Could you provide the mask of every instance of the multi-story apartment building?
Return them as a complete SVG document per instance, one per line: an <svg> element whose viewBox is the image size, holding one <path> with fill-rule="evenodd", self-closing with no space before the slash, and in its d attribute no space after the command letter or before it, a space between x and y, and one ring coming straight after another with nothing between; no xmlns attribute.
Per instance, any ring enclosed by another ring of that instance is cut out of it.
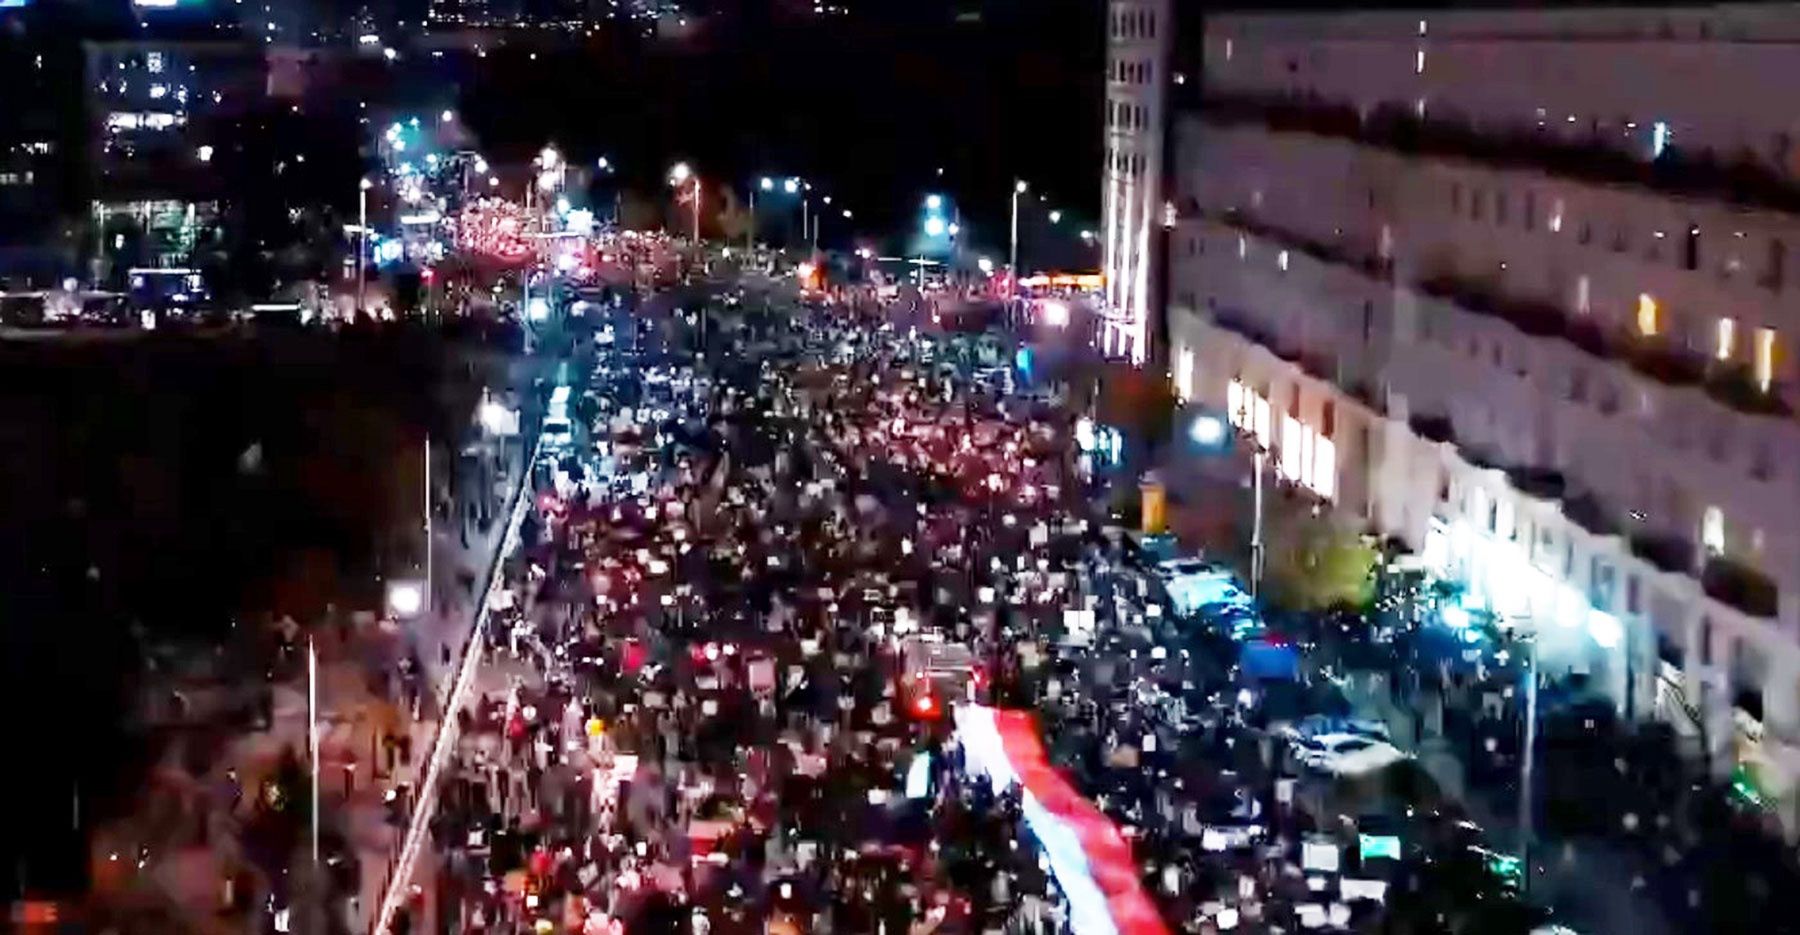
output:
<svg viewBox="0 0 1800 935"><path fill-rule="evenodd" d="M1800 120L1771 90L1800 68L1800 7L1692 8L1212 16L1202 34L1174 38L1203 48L1197 96L1167 118L1174 138L1166 194L1176 211L1168 249L1169 369L1189 405L1227 416L1277 451L1273 463L1370 531L1402 538L1426 565L1466 584L1467 600L1534 634L1545 677L1578 673L1630 718L1664 718L1706 750L1718 770L1744 765L1791 806L1800 760L1800 314ZM1111 153L1156 146L1162 114L1109 122L1108 198L1117 179Z"/></svg>
<svg viewBox="0 0 1800 935"><path fill-rule="evenodd" d="M1158 258L1164 207L1163 191L1166 114L1171 39L1175 31L1171 0L1116 0L1109 6L1102 200L1103 268L1107 279L1100 340L1106 353L1142 361L1148 353L1151 336L1149 325L1155 284L1159 282Z"/></svg>

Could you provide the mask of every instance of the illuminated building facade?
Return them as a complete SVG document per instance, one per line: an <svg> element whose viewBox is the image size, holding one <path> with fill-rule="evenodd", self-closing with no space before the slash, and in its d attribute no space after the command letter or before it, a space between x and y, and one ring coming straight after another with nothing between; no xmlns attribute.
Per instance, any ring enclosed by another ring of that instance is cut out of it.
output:
<svg viewBox="0 0 1800 935"><path fill-rule="evenodd" d="M1401 538L1425 566L1465 586L1465 607L1536 635L1545 680L1576 676L1632 719L1664 718L1721 770L1735 765L1760 775L1792 826L1800 750L1800 374L1793 350L1800 327L1800 126L1770 88L1800 67L1800 15L1787 6L1211 17L1204 32L1204 100L1176 117L1172 195L1179 216L1169 242L1170 366L1179 392L1197 407L1250 410L1248 428L1319 485L1319 467L1284 449L1287 432L1332 442L1328 500L1371 531Z"/></svg>
<svg viewBox="0 0 1800 935"><path fill-rule="evenodd" d="M1100 340L1106 353L1140 362L1148 356L1155 291L1163 209L1164 157L1170 39L1175 30L1170 0L1113 0L1109 4L1102 191L1105 304Z"/></svg>
<svg viewBox="0 0 1800 935"><path fill-rule="evenodd" d="M178 267L192 265L194 248L212 227L221 194L213 160L219 147L230 144L210 136L216 123L255 105L268 93L265 49L249 41L145 41L88 44L87 79L93 138L91 156L94 186L91 214L98 278L112 282L125 267Z"/></svg>

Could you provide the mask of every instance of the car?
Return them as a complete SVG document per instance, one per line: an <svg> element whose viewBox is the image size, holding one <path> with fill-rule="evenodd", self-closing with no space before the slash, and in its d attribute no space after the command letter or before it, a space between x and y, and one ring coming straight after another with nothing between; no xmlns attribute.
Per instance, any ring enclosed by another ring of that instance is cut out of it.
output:
<svg viewBox="0 0 1800 935"><path fill-rule="evenodd" d="M1352 734L1325 734L1306 739L1296 744L1297 758L1303 766L1337 776L1361 776L1376 772L1408 758L1408 754L1388 742L1376 738Z"/></svg>
<svg viewBox="0 0 1800 935"><path fill-rule="evenodd" d="M570 422L566 419L547 419L543 426L543 440L546 445L554 448L566 446L572 443L573 435Z"/></svg>
<svg viewBox="0 0 1800 935"><path fill-rule="evenodd" d="M1316 714L1305 717L1294 723L1281 725L1275 729L1275 733L1290 740L1306 739L1337 734L1370 737L1386 741L1391 739L1387 725L1379 720L1363 718L1347 718Z"/></svg>

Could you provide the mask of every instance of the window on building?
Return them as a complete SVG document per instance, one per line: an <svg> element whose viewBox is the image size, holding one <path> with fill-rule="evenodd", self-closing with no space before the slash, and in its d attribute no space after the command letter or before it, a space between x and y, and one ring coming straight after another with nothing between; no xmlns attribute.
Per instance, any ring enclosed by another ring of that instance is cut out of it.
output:
<svg viewBox="0 0 1800 935"><path fill-rule="evenodd" d="M1642 613L1641 579L1635 574L1628 574L1626 578L1626 610L1628 614L1637 615Z"/></svg>
<svg viewBox="0 0 1800 935"><path fill-rule="evenodd" d="M1426 51L1423 47L1416 49L1415 60L1415 74L1421 75L1425 72L1426 56Z"/></svg>
<svg viewBox="0 0 1800 935"><path fill-rule="evenodd" d="M1759 389L1766 393L1771 389L1776 355L1776 332L1770 328L1758 328L1756 332L1753 368L1753 375Z"/></svg>
<svg viewBox="0 0 1800 935"><path fill-rule="evenodd" d="M1767 267L1764 279L1765 286L1773 291L1779 291L1784 287L1785 271L1785 245L1783 240L1779 238L1773 238L1769 243L1768 248Z"/></svg>
<svg viewBox="0 0 1800 935"><path fill-rule="evenodd" d="M1554 201L1551 214L1548 225L1551 232L1560 232L1563 226L1564 204L1563 200L1559 198Z"/></svg>
<svg viewBox="0 0 1800 935"><path fill-rule="evenodd" d="M1323 402L1321 414L1320 429L1320 434L1327 437L1335 437L1335 400L1328 399Z"/></svg>
<svg viewBox="0 0 1800 935"><path fill-rule="evenodd" d="M1591 280L1588 274L1582 274L1577 277L1575 303L1578 314L1585 315L1589 314L1591 310Z"/></svg>
<svg viewBox="0 0 1800 935"><path fill-rule="evenodd" d="M1178 352L1175 378L1176 390L1179 397L1184 403L1193 396L1194 353L1190 348L1182 347Z"/></svg>
<svg viewBox="0 0 1800 935"><path fill-rule="evenodd" d="M1452 181L1450 188L1450 199L1452 214L1456 216L1460 216L1462 211L1462 186L1460 182Z"/></svg>
<svg viewBox="0 0 1800 935"><path fill-rule="evenodd" d="M1696 225L1690 225L1687 231L1684 243L1682 259L1683 268L1690 271L1697 270L1700 262L1700 228Z"/></svg>
<svg viewBox="0 0 1800 935"><path fill-rule="evenodd" d="M1523 212L1524 212L1523 225L1528 230L1536 230L1536 202L1535 191L1527 190L1524 195Z"/></svg>
<svg viewBox="0 0 1800 935"><path fill-rule="evenodd" d="M1502 189L1495 192L1495 224L1504 226L1508 221L1508 200L1506 192Z"/></svg>
<svg viewBox="0 0 1800 935"><path fill-rule="evenodd" d="M1648 293L1641 293L1638 298L1636 309L1636 323L1641 336L1655 336L1660 330L1660 307L1656 299Z"/></svg>
<svg viewBox="0 0 1800 935"><path fill-rule="evenodd" d="M1716 331L1716 338L1715 357L1721 361L1727 361L1731 359L1734 353L1735 345L1735 321L1730 318L1723 317L1718 320Z"/></svg>
<svg viewBox="0 0 1800 935"><path fill-rule="evenodd" d="M1373 301L1364 301L1362 309L1362 339L1364 344L1370 343L1372 339L1373 323Z"/></svg>
<svg viewBox="0 0 1800 935"><path fill-rule="evenodd" d="M1480 221L1483 217L1483 192L1477 188L1472 188L1469 194L1469 215L1471 220Z"/></svg>
<svg viewBox="0 0 1800 935"><path fill-rule="evenodd" d="M1725 528L1722 510L1716 506L1707 506L1703 514L1701 529L1701 544L1706 553L1713 556L1722 555L1725 550Z"/></svg>

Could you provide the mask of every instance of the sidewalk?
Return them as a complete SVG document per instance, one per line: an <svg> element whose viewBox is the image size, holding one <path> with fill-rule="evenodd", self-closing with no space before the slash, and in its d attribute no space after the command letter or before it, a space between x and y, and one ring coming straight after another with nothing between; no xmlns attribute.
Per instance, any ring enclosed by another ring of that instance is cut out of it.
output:
<svg viewBox="0 0 1800 935"><path fill-rule="evenodd" d="M1617 932L1632 935L1663 935L1676 929L1644 888L1634 887L1633 870L1639 859L1620 845L1601 839L1557 840L1540 832L1532 844L1529 899L1554 911L1558 921L1590 935ZM1341 686L1355 716L1383 720L1397 746L1412 753L1445 794L1463 806L1470 818L1489 832L1497 843L1517 850L1520 830L1516 790L1470 790L1465 780L1465 767L1441 732L1441 702L1428 690L1409 707L1394 701L1382 672L1351 671Z"/></svg>

